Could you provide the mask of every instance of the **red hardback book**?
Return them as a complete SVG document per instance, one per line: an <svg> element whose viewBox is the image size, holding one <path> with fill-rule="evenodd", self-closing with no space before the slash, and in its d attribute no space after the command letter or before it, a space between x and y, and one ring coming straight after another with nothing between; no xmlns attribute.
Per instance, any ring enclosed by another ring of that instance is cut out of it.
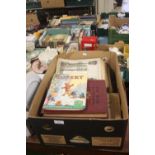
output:
<svg viewBox="0 0 155 155"><path fill-rule="evenodd" d="M86 108L84 110L78 111L64 111L44 110L43 112L43 116L48 116L65 117L82 117L86 118L91 117L107 118L108 116L108 103L107 96L106 85L104 80L88 80L87 89L88 94L87 95Z"/></svg>

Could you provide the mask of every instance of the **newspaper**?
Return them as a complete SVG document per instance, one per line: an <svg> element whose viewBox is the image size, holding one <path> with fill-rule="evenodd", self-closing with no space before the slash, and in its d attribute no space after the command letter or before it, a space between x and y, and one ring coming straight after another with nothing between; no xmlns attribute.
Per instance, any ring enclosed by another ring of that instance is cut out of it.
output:
<svg viewBox="0 0 155 155"><path fill-rule="evenodd" d="M87 71L88 77L88 79L104 80L106 79L106 75L102 73L105 73L106 72L102 70L104 70L103 65L102 59L98 58L88 59L83 59L75 60L65 59L59 58L58 60L56 73L63 74L69 74L71 72L83 71Z"/></svg>

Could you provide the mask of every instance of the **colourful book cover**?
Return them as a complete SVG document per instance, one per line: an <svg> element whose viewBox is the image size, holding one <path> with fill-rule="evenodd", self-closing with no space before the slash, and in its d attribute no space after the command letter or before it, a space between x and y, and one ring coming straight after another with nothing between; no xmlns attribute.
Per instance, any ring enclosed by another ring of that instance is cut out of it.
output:
<svg viewBox="0 0 155 155"><path fill-rule="evenodd" d="M79 72L81 73L73 72L75 73L65 74L55 74L55 76L53 78L46 96L46 98L43 105L43 110L84 110L86 106L86 101L87 83L87 73L85 72Z"/></svg>
<svg viewBox="0 0 155 155"><path fill-rule="evenodd" d="M87 93L86 108L84 110L80 111L61 111L57 110L57 111L44 110L43 116L47 116L64 117L78 117L89 118L93 117L94 118L107 118L108 116L108 100L107 96L106 85L104 80L88 80L87 85Z"/></svg>

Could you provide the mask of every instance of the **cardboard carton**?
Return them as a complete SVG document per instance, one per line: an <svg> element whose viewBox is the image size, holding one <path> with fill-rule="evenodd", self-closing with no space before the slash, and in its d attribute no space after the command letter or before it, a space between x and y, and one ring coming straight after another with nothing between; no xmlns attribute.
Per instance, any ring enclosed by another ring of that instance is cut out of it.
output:
<svg viewBox="0 0 155 155"><path fill-rule="evenodd" d="M119 18L113 15L109 16L109 27L115 26L113 27L119 27L125 24L129 24L129 18Z"/></svg>
<svg viewBox="0 0 155 155"><path fill-rule="evenodd" d="M66 54L66 53L61 54L55 57L49 66L48 70L45 75L39 87L33 100L30 108L28 121L31 125L33 130L38 136L42 144L46 142L44 137L49 138L54 135L63 139L62 145L66 144L67 145L78 145L88 147L103 147L105 148L122 147L128 122L128 110L126 96L125 91L123 87L122 82L117 56L115 53L109 52L97 51L93 52L89 51L90 52L75 52ZM114 105L120 104L121 112L121 116L117 117L117 119L111 117L106 119L98 118L71 118L73 117L68 118L58 117L60 118L54 117L43 117L39 115L39 111L41 108L46 95L47 90L51 80L56 70L56 66L58 57L66 59L74 59L72 60L78 59L101 58L106 58L110 66L113 70L115 74L116 78L116 82L118 90L115 95L108 95L113 98L109 98L110 102L115 101ZM55 145L53 141L47 142L49 143ZM61 143L59 140L59 146Z"/></svg>
<svg viewBox="0 0 155 155"><path fill-rule="evenodd" d="M42 8L55 8L64 7L65 3L64 5L64 0L41 0L41 4Z"/></svg>
<svg viewBox="0 0 155 155"><path fill-rule="evenodd" d="M31 26L35 26L40 24L40 23L36 14L34 13L27 13L26 16L26 26L27 28Z"/></svg>

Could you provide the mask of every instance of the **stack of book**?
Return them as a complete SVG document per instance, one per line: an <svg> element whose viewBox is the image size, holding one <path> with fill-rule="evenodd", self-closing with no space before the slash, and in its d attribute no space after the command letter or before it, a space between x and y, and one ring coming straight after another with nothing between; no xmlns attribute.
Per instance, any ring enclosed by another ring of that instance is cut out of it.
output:
<svg viewBox="0 0 155 155"><path fill-rule="evenodd" d="M82 15L84 16L80 16L80 25L91 25L97 21L95 20L97 20L95 15Z"/></svg>
<svg viewBox="0 0 155 155"><path fill-rule="evenodd" d="M60 18L61 24L62 25L78 25L79 23L79 17L77 16L63 16Z"/></svg>
<svg viewBox="0 0 155 155"><path fill-rule="evenodd" d="M45 100L42 107L42 112L43 116L68 117L77 118L108 118L108 98L107 87L108 87L106 70L105 63L101 58L73 60L59 58L58 60L56 72L52 79L48 90L46 96Z"/></svg>

